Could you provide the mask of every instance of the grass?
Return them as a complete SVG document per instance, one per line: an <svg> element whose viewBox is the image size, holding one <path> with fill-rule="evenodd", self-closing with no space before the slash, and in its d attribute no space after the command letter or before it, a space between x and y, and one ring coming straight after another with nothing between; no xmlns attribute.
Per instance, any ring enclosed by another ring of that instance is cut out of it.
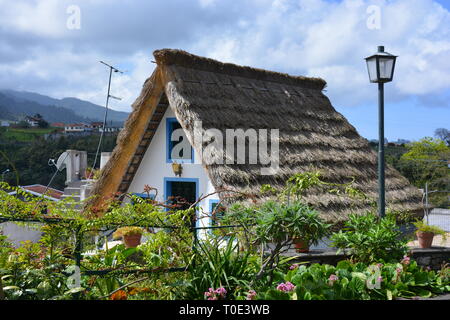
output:
<svg viewBox="0 0 450 320"><path fill-rule="evenodd" d="M50 133L56 129L52 127L48 128L6 128L6 129L3 134L4 137L10 139L15 139L15 140L24 142L31 141L35 139L35 137L42 136L42 135Z"/></svg>

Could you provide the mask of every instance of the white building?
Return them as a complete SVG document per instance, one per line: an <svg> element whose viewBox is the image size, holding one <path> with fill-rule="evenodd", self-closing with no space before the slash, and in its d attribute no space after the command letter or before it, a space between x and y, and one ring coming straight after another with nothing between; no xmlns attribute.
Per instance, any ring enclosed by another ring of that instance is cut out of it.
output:
<svg viewBox="0 0 450 320"><path fill-rule="evenodd" d="M84 124L79 123L77 124L66 124L64 128L64 130L66 133L69 132L84 132L86 129L86 125Z"/></svg>
<svg viewBox="0 0 450 320"><path fill-rule="evenodd" d="M251 202L261 196L261 187L267 183L277 189L284 187L287 179L294 174L318 169L334 181L349 181L351 176L358 182L360 191L372 195L377 186L376 152L372 150L367 142L345 118L334 109L329 100L322 92L326 82L319 78L296 77L269 71L228 64L192 55L183 51L166 49L154 51L157 67L151 77L145 82L141 94L133 105L133 110L117 140L117 145L92 191L95 196L91 204L96 205L118 192L144 195L143 190L146 185L158 189L156 200L167 203L173 201L173 197L182 197L192 204L198 201L198 216L212 211L220 200L224 205L244 198ZM370 209L370 203L355 198L342 200L341 196L323 190L304 197L304 201L335 222L344 221L356 206L362 212ZM396 171L388 166L386 175L387 199L394 210L406 209L423 215L420 192ZM227 144L227 153L217 138L239 130L245 134L235 136L236 140L244 143L221 140ZM214 218L197 219L197 226L207 226L215 223ZM209 163L200 161L200 155L213 155L218 161ZM251 140L247 134L259 131L257 141ZM253 162L249 160L258 153L258 161ZM218 135L213 139L208 135L214 132ZM228 154L229 142L233 147Z"/></svg>

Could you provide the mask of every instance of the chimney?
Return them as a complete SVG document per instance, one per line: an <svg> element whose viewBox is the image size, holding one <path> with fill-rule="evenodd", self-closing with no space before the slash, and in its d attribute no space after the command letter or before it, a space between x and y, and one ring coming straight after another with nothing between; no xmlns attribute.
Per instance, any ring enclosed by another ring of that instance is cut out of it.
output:
<svg viewBox="0 0 450 320"><path fill-rule="evenodd" d="M111 152L103 152L101 153L100 166L100 170L103 169L103 168L109 160L111 156Z"/></svg>
<svg viewBox="0 0 450 320"><path fill-rule="evenodd" d="M85 171L87 167L87 152L85 151L71 150L67 150L68 155L66 161L65 160L66 166L66 172L67 174L66 185L73 182L81 180L84 175Z"/></svg>

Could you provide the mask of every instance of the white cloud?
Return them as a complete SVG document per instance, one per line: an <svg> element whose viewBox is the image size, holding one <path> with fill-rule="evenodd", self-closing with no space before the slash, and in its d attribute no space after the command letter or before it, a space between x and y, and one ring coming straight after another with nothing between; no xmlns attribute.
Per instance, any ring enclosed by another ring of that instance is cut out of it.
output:
<svg viewBox="0 0 450 320"><path fill-rule="evenodd" d="M114 75L112 88L115 96L124 97L122 102L114 102L113 107L128 110L140 91L143 83L153 70L151 50L164 47L175 47L224 61L247 65L299 75L320 76L328 82L327 94L336 106L360 105L374 99L373 86L369 84L363 58L375 52L377 45L385 45L387 51L399 56L394 81L389 92L395 100L409 99L411 95L418 95L426 102L428 96L447 95L450 90L450 12L432 0L346 0L341 2L320 0L258 0L232 1L200 0L189 3L183 0L138 3L133 1L60 1L52 0L30 1L0 1L0 7L8 9L0 11L0 87L8 86L48 94L56 97L73 96L104 104L107 81L107 71L98 61L103 59L114 64L126 65L130 72L123 75ZM82 18L81 31L71 31L66 28L66 7L71 4L80 4ZM367 29L367 8L370 4L381 8L381 30Z"/></svg>

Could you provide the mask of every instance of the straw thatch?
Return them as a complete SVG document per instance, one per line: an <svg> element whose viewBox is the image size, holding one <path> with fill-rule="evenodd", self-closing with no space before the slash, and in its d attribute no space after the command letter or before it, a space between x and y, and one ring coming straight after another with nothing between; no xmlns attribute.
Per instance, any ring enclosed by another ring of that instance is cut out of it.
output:
<svg viewBox="0 0 450 320"><path fill-rule="evenodd" d="M332 106L329 100L322 92L326 84L324 80L317 78L295 77L280 73L223 63L210 59L195 56L183 51L166 49L153 52L158 65L152 76L145 82L141 95L133 105L133 110L118 139L118 144L94 189L94 193L103 196L117 191L126 192L167 107L172 109L191 143L198 151L201 147L193 142L194 121L202 121L203 129L215 128L225 133L225 129L279 129L280 170L274 175L260 175L261 164L214 164L204 166L216 190L224 187L257 194L262 184L270 184L275 187L281 187L292 174L305 171L320 170L327 181L341 183L348 182L354 178L359 189L375 200L377 196L377 164L376 153L370 147L367 140L359 136L355 128L339 113ZM394 169L387 165L386 172L386 198L390 207L396 210L420 211L420 192ZM305 200L314 206L330 220L341 221L351 211L369 209L369 201L356 200L317 191L308 193Z"/></svg>

